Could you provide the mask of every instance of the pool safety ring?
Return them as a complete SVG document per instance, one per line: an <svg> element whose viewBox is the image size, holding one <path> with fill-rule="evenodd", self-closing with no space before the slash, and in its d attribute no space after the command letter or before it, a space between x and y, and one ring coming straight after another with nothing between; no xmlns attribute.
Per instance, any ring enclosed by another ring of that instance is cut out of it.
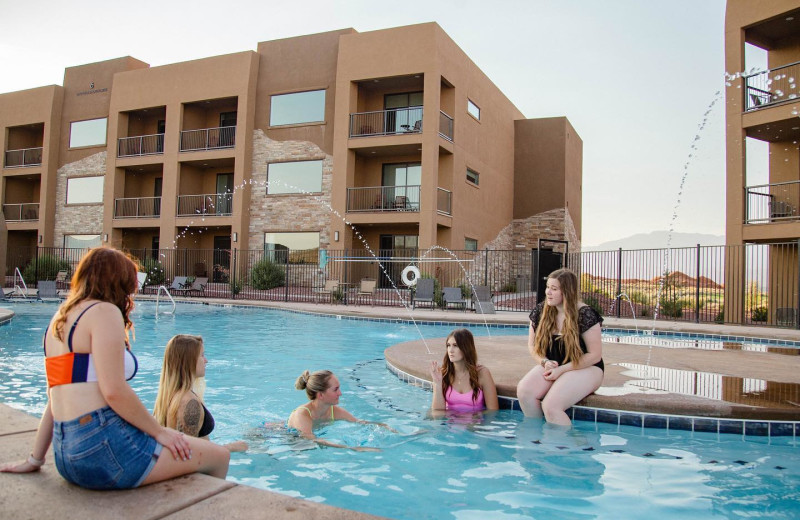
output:
<svg viewBox="0 0 800 520"><path fill-rule="evenodd" d="M420 272L418 268L412 265L409 265L402 271L401 278L404 284L409 287L416 285L417 281L420 276ZM409 275L414 275L410 279Z"/></svg>

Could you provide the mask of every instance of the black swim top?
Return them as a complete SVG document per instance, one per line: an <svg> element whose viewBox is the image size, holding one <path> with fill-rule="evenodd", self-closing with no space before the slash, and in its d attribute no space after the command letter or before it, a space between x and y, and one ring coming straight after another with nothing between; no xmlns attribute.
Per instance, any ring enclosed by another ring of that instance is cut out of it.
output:
<svg viewBox="0 0 800 520"><path fill-rule="evenodd" d="M578 308L579 345L581 349L585 354L588 350L584 340L582 334L598 323L602 325L603 319L601 315L589 305ZM562 336L554 333L550 346L547 351L545 357L559 362L559 364L563 364L566 360L566 353ZM536 330L542 313L545 302L540 302L531 312L529 316L534 329ZM598 362L593 365L598 367L604 370L604 363L602 357Z"/></svg>
<svg viewBox="0 0 800 520"><path fill-rule="evenodd" d="M209 435L213 430L215 426L215 421L213 417L205 406L205 405L201 403L204 411L204 416L202 425L198 433L198 437L205 437Z"/></svg>

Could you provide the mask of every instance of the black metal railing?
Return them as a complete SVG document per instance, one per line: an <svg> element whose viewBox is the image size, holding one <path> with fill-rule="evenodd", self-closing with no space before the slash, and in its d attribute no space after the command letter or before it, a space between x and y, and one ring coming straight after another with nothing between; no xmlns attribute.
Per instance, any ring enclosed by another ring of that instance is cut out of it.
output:
<svg viewBox="0 0 800 520"><path fill-rule="evenodd" d="M439 187L437 189L437 211L442 214L447 215L452 215L452 192L443 188Z"/></svg>
<svg viewBox="0 0 800 520"><path fill-rule="evenodd" d="M233 208L233 193L215 193L213 194L185 195L178 196L177 205L177 216L231 216Z"/></svg>
<svg viewBox="0 0 800 520"><path fill-rule="evenodd" d="M350 114L350 137L362 137L422 133L423 107L399 108Z"/></svg>
<svg viewBox="0 0 800 520"><path fill-rule="evenodd" d="M439 135L444 138L450 141L453 141L453 135L454 125L453 118L444 112L440 110L439 125Z"/></svg>
<svg viewBox="0 0 800 520"><path fill-rule="evenodd" d="M745 223L748 224L797 220L800 216L798 209L800 205L800 181L785 182L746 187L746 210Z"/></svg>
<svg viewBox="0 0 800 520"><path fill-rule="evenodd" d="M39 203L22 203L20 204L3 204L3 214L6 221L39 221Z"/></svg>
<svg viewBox="0 0 800 520"><path fill-rule="evenodd" d="M137 198L123 198L115 199L114 219L135 218L155 218L160 216L161 210L161 197L139 197Z"/></svg>
<svg viewBox="0 0 800 520"><path fill-rule="evenodd" d="M32 148L12 150L7 150L5 153L5 160L4 164L6 168L36 166L41 165L42 161L43 147L35 147L37 148Z"/></svg>
<svg viewBox="0 0 800 520"><path fill-rule="evenodd" d="M236 126L211 128L192 130L186 130L181 132L180 152L231 148L235 146L235 140Z"/></svg>
<svg viewBox="0 0 800 520"><path fill-rule="evenodd" d="M141 156L148 155L163 154L164 148L164 133L159 134L147 135L121 138L118 139L118 146L117 157L123 157Z"/></svg>
<svg viewBox="0 0 800 520"><path fill-rule="evenodd" d="M750 75L744 77L745 87L745 110L751 110L766 106L772 106L787 101L797 100L800 95L800 87L798 83L800 79L800 61Z"/></svg>
<svg viewBox="0 0 800 520"><path fill-rule="evenodd" d="M420 212L420 185L403 185L398 186L357 187L347 189L347 212L390 212L407 211Z"/></svg>

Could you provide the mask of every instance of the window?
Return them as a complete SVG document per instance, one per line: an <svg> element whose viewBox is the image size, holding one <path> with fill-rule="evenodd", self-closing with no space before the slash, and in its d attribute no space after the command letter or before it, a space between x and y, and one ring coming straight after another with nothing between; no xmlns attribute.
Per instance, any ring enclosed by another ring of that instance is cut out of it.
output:
<svg viewBox="0 0 800 520"><path fill-rule="evenodd" d="M291 263L317 263L319 260L319 232L278 232L278 233L265 233L265 252L266 258L274 262L286 263L287 259Z"/></svg>
<svg viewBox="0 0 800 520"><path fill-rule="evenodd" d="M67 191L66 204L78 204L103 203L103 188L104 176L94 176L92 177L67 178Z"/></svg>
<svg viewBox="0 0 800 520"><path fill-rule="evenodd" d="M470 251L477 251L478 249L478 240L476 239L469 238L465 238L465 250Z"/></svg>
<svg viewBox="0 0 800 520"><path fill-rule="evenodd" d="M71 248L84 249L97 247L101 246L101 238L99 234L76 234L72 235L64 235L64 248Z"/></svg>
<svg viewBox="0 0 800 520"><path fill-rule="evenodd" d="M474 117L478 120L480 120L480 109L475 103L468 99L468 103L467 107L468 113Z"/></svg>
<svg viewBox="0 0 800 520"><path fill-rule="evenodd" d="M271 96L270 115L270 126L275 126L316 122L321 122L325 120L325 90L311 91Z"/></svg>
<svg viewBox="0 0 800 520"><path fill-rule="evenodd" d="M322 160L303 161L276 163L268 164L267 180L268 178L267 194L304 193L317 193L322 191Z"/></svg>
<svg viewBox="0 0 800 520"><path fill-rule="evenodd" d="M466 175L466 180L471 183L475 185L479 185L479 173L467 168Z"/></svg>
<svg viewBox="0 0 800 520"><path fill-rule="evenodd" d="M100 118L100 119L72 122L70 126L70 139L69 148L106 145L106 140L107 118Z"/></svg>

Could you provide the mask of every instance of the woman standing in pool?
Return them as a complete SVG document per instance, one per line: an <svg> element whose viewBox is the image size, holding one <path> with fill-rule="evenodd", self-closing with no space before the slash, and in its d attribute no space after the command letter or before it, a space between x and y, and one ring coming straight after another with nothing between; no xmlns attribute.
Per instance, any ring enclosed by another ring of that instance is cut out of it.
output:
<svg viewBox="0 0 800 520"><path fill-rule="evenodd" d="M430 370L433 384L433 393L432 410L447 410L459 412L474 412L484 410L495 410L499 409L496 387L489 369L477 363L477 354L474 338L468 329L456 329L446 338L446 351L441 368L435 360L431 362Z"/></svg>
<svg viewBox="0 0 800 520"><path fill-rule="evenodd" d="M534 308L530 314L528 345L537 365L524 376L517 386L517 395L522 411L526 416L539 417L543 415L548 422L569 426L571 422L565 411L601 386L605 367L602 358L601 326L603 319L594 309L579 300L577 276L570 269L559 269L548 276L546 291L546 299Z"/></svg>
<svg viewBox="0 0 800 520"><path fill-rule="evenodd" d="M225 479L230 455L226 449L205 440L188 437L177 431L161 426L143 405L127 382L135 376L139 365L128 344L128 332L134 327L129 317L134 306L132 295L137 289L137 266L127 255L110 248L101 247L90 250L81 260L72 279L70 296L59 308L45 332L43 341L48 389L48 402L41 419L32 450L26 461L4 466L0 471L22 473L39 470L44 463L45 455L52 441L56 467L65 479L79 486L94 489L124 489L152 483L195 472L201 472Z"/></svg>
<svg viewBox="0 0 800 520"><path fill-rule="evenodd" d="M170 339L165 349L158 392L154 409L154 415L159 424L193 436L208 440L209 434L213 431L215 424L214 418L204 405L201 398L192 390L197 378L204 377L207 362L202 336L197 336L179 334ZM248 445L242 440L224 445L231 452L245 451Z"/></svg>
<svg viewBox="0 0 800 520"><path fill-rule="evenodd" d="M303 437L312 440L321 445L339 448L347 448L357 451L381 451L377 448L369 447L353 447L332 442L317 438L313 433L314 426L327 422L342 420L364 424L375 424L383 427L397 434L397 432L385 424L360 420L356 418L346 410L338 406L339 398L342 394L338 379L332 372L327 370L317 371L312 374L307 370L296 380L295 388L299 390L305 390L310 402L295 409L290 416L287 422L288 427L296 429Z"/></svg>

